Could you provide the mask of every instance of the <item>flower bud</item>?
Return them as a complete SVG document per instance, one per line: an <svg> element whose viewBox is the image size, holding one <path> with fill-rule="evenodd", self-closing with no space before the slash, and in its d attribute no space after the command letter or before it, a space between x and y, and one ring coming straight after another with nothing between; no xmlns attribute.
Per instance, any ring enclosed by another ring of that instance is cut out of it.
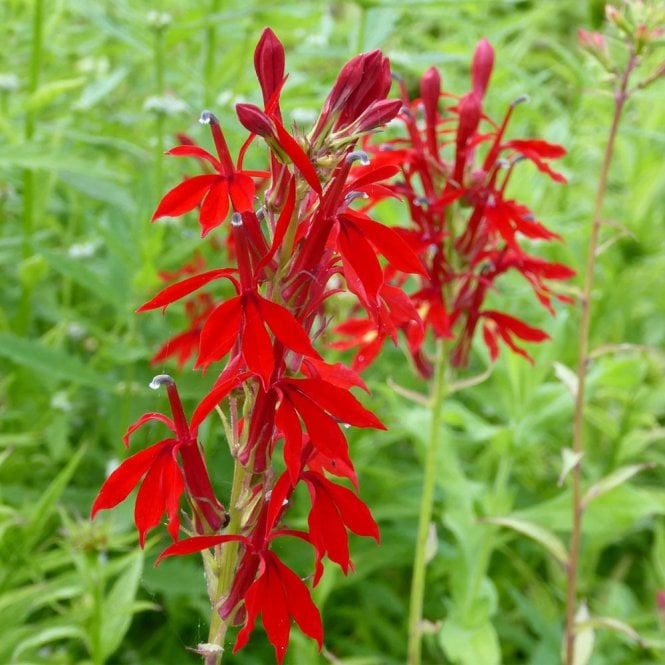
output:
<svg viewBox="0 0 665 665"><path fill-rule="evenodd" d="M353 125L353 133L366 133L378 128L388 123L397 115L402 107L402 100L392 100L384 99L372 103L360 116Z"/></svg>
<svg viewBox="0 0 665 665"><path fill-rule="evenodd" d="M236 104L236 113L241 124L248 130L253 133L265 138L274 135L274 129L269 117L260 109L253 104L243 103Z"/></svg>
<svg viewBox="0 0 665 665"><path fill-rule="evenodd" d="M633 28L625 17L620 12L617 8L609 4L605 6L605 14L608 21L616 26L618 29L627 34L631 34L633 32Z"/></svg>
<svg viewBox="0 0 665 665"><path fill-rule="evenodd" d="M274 93L280 86L284 77L285 63L285 56L283 46L275 34L270 28L266 28L263 32L261 37L257 45L254 55L254 63L255 69L262 91L264 103L267 107L268 102Z"/></svg>
<svg viewBox="0 0 665 665"><path fill-rule="evenodd" d="M420 93L425 111L425 117L428 125L435 125L441 88L441 80L439 72L435 67L430 67L425 73L421 79L420 84Z"/></svg>
<svg viewBox="0 0 665 665"><path fill-rule="evenodd" d="M493 67L494 59L494 52L492 47L488 40L483 38L476 47L473 58L472 69L472 78L473 90L481 99L485 93Z"/></svg>

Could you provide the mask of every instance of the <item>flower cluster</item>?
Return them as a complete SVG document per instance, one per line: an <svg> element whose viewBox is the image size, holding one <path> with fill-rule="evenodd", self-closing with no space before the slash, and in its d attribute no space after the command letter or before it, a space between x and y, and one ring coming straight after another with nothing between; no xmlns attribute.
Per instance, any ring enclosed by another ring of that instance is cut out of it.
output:
<svg viewBox="0 0 665 665"><path fill-rule="evenodd" d="M202 235L224 232L233 265L206 270L199 259L173 274L161 275L169 284L138 310L164 309L183 300L191 326L159 349L155 361L175 355L181 367L195 355L197 368L216 372L218 378L187 421L173 379L161 374L152 383L167 386L173 417L149 412L130 428L125 439L146 422L161 421L174 435L128 458L108 477L93 506L92 515L121 503L138 484L135 518L141 544L165 513L173 543L159 558L203 552L214 615L209 644L199 646L200 654L218 654L227 625L242 625L234 649L244 647L259 615L280 663L287 648L292 617L306 634L322 645L322 623L305 582L270 549L276 538L296 537L312 546L315 559L314 584L318 584L326 557L347 572L351 567L347 532L379 539L378 527L358 493L358 482L342 426L383 429L380 419L363 407L349 389L366 387L356 373L343 365L326 363L313 345L329 324L324 309L329 298L340 290L352 292L368 318L382 334L396 335L396 309L417 327L420 318L404 292L384 284L384 270L428 276L411 244L399 233L352 207L355 200L388 190L379 183L399 173L395 164L371 163L357 147L360 140L395 117L403 102L387 99L392 80L388 60L378 51L354 57L342 70L310 134L286 127L279 104L285 79L283 46L269 28L264 32L255 51L254 62L264 105L237 104L237 116L249 135L234 163L218 119L206 110L200 118L211 130L216 155L188 141L168 151L170 155L196 158L207 171L184 180L164 195L152 219L179 216L197 210ZM200 424L215 410L221 415L236 466L227 514L214 489L197 435ZM293 492L302 482L311 499L307 531L289 529L285 522ZM267 170L244 169L245 153L259 136L268 148ZM221 279L233 295L222 300L210 292ZM191 508L187 521L181 524L183 498ZM352 488L333 481L334 476L345 480Z"/></svg>
<svg viewBox="0 0 665 665"><path fill-rule="evenodd" d="M562 147L537 139L507 139L506 130L517 99L499 125L493 122L483 113L483 101L493 67L494 51L487 40L480 41L475 50L471 73L472 90L460 97L441 91L440 73L431 67L420 80L420 97L410 101L404 82L400 83L403 107L398 117L406 131L406 137L377 143L364 142L376 167L400 166L400 176L392 184L373 190L368 209L390 194L407 200L412 227L399 233L427 270L416 275L419 285L410 295L410 304L420 313L425 329L413 321L411 309L395 306L390 309L393 325L404 331L414 363L425 377L431 375L431 364L422 349L428 330L437 339L451 340L453 365L467 365L473 336L479 325L493 361L498 357L500 340L516 353L531 359L519 342L539 342L547 339L546 333L513 316L484 306L487 294L493 290L496 279L508 271L516 270L528 281L540 303L553 313L552 298L570 299L553 293L549 280L566 280L575 274L569 267L527 254L522 239L548 241L561 238L541 224L527 207L507 197L507 187L518 162L526 159L556 182L565 183L565 178L550 167L550 161L566 154ZM331 344L338 349L357 348L353 367L359 372L377 356L391 328L376 324L375 318L354 317L335 328L342 337ZM400 297L404 277L393 273L389 265L376 295L388 303ZM442 110L442 99L451 104Z"/></svg>

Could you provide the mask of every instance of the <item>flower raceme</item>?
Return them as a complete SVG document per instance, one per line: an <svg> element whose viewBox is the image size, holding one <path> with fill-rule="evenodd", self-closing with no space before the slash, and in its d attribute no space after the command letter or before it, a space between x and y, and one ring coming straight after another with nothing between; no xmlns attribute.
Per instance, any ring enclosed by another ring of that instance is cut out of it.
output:
<svg viewBox="0 0 665 665"><path fill-rule="evenodd" d="M253 60L263 99L263 108L245 104L237 106L238 118L250 134L234 162L217 118L206 110L200 120L210 128L216 155L188 140L168 152L177 157L194 157L211 172L187 178L168 192L158 205L152 221L197 211L201 232L215 250L161 278L170 283L138 310L164 309L183 301L190 326L161 347L153 361L175 357L181 369L194 356L196 366L218 377L187 421L173 380L161 375L153 383L166 386L174 418L157 413L146 413L129 429L124 441L144 424L157 420L174 434L126 459L107 479L93 505L92 514L118 505L138 486L135 519L140 545L165 514L172 543L159 558L201 552L205 564L212 614L209 640L196 649L209 663L218 662L228 626L241 625L234 649L245 646L259 616L281 664L288 645L292 618L321 648L323 637L322 623L306 585L271 546L276 538L295 537L314 550L314 585L320 580L326 558L340 566L345 573L352 569L347 532L379 539L378 527L358 493L358 480L343 427L383 428L383 424L352 395L351 388L367 389L357 373L343 365L326 363L314 345L328 325L327 301L341 291L353 294L376 330L394 339L400 326L423 330L416 309L401 288L387 283L385 274L427 276L421 257L404 235L374 220L353 206L358 198L395 195L383 182L401 170L395 163L372 162L357 148L361 138L394 118L403 102L386 99L391 85L390 63L379 51L355 57L343 68L311 132L287 128L279 105L286 78L283 46L269 28L262 34ZM215 410L220 416L236 469L218 469L196 441L199 427ZM306 532L289 529L286 523L294 490L302 482L311 500ZM266 170L246 170L243 157L261 140L267 149ZM234 477L227 515L213 488L227 485ZM205 264L222 260L228 264L205 270ZM182 521L183 506L189 505L189 517Z"/></svg>
<svg viewBox="0 0 665 665"><path fill-rule="evenodd" d="M519 355L532 360L520 342L540 342L548 338L546 333L508 314L486 308L485 301L500 276L509 271L519 272L530 284L539 302L553 314L552 299L571 300L554 292L550 282L572 278L575 272L566 266L532 256L523 248L523 240L538 241L561 240L538 221L527 207L507 197L507 186L519 162L528 161L556 182L566 183L564 176L551 168L550 162L565 155L565 148L539 139L507 139L506 130L514 108L521 99L512 104L501 124L495 124L483 113L483 101L487 91L494 62L494 51L487 40L481 40L475 50L471 70L471 91L458 98L441 90L441 74L433 67L420 80L420 97L411 101L402 81L401 92L403 107L398 117L407 136L377 143L366 139L363 145L377 165L399 165L399 177L371 193L367 209L390 194L405 198L409 208L412 228L399 231L426 270L414 276L420 283L409 295L432 337L451 340L453 365L466 366L475 332L480 327L492 361L498 357L500 340ZM336 327L340 337L331 344L337 349L357 349L353 367L360 371L375 358L388 335L372 318L355 317ZM405 332L410 352L418 369L428 377L432 367L424 352L425 335L416 328L411 317L392 313L393 324ZM399 286L404 279L398 274L377 278L382 296L391 284ZM442 109L442 100L454 100L448 108Z"/></svg>

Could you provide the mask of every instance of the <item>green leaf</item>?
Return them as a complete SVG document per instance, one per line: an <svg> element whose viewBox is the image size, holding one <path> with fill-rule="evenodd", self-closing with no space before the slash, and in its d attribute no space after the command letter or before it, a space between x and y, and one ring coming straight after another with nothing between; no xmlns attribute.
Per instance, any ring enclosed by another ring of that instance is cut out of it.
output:
<svg viewBox="0 0 665 665"><path fill-rule="evenodd" d="M585 453L581 452L576 453L571 449L566 447L562 449L562 469L557 484L560 488L562 486L567 476L583 457Z"/></svg>
<svg viewBox="0 0 665 665"><path fill-rule="evenodd" d="M48 262L50 266L62 275L73 280L82 287L90 291L99 298L113 305L120 310L128 309L125 285L104 278L86 265L83 261L61 254L56 253L41 247L34 248Z"/></svg>
<svg viewBox="0 0 665 665"><path fill-rule="evenodd" d="M553 365L556 377L564 384L571 394L574 400L576 399L578 390L578 378L576 373L564 364L558 362L554 362Z"/></svg>
<svg viewBox="0 0 665 665"><path fill-rule="evenodd" d="M0 356L10 360L20 366L29 368L36 371L41 376L65 381L77 385L85 385L105 390L110 390L109 383L104 377L85 365L75 356L61 350L44 347L38 341L21 338L9 333L0 333Z"/></svg>
<svg viewBox="0 0 665 665"><path fill-rule="evenodd" d="M64 79L47 83L38 88L35 92L31 94L24 106L24 110L33 111L43 108L60 96L85 84L86 80L83 76L75 78Z"/></svg>
<svg viewBox="0 0 665 665"><path fill-rule="evenodd" d="M134 212L135 204L125 187L116 184L107 177L102 177L63 170L60 173L60 179L69 186L94 200L110 204L111 207L121 210L126 213Z"/></svg>
<svg viewBox="0 0 665 665"><path fill-rule="evenodd" d="M81 627L73 625L66 625L64 626L59 626L40 628L38 625L32 632L30 637L22 641L14 650L12 657L12 662L20 662L19 657L25 652L29 650L34 650L59 640L70 639L85 640L85 634Z"/></svg>
<svg viewBox="0 0 665 665"><path fill-rule="evenodd" d="M586 602L582 601L578 610L575 616L575 652L573 661L573 665L587 665L592 656L595 642L595 635L593 627L588 624L589 614Z"/></svg>
<svg viewBox="0 0 665 665"><path fill-rule="evenodd" d="M102 622L100 634L100 662L106 660L119 646L130 625L134 613L140 609L148 609L145 604L135 605L135 599L143 567L144 560L142 551L138 550L132 553L127 559L127 564L125 569L114 583L109 593L104 600L102 611Z"/></svg>
<svg viewBox="0 0 665 665"><path fill-rule="evenodd" d="M129 71L127 67L121 67L113 72L107 77L95 81L88 85L83 91L78 101L72 107L77 110L88 110L100 101L116 88L119 83L126 77Z"/></svg>
<svg viewBox="0 0 665 665"><path fill-rule="evenodd" d="M602 628L614 631L627 636L641 646L648 648L650 641L645 639L634 629L629 625L615 618L609 617L590 617L581 621L578 626L578 629L584 630L588 628Z"/></svg>
<svg viewBox="0 0 665 665"><path fill-rule="evenodd" d="M566 566L569 558L568 553L564 544L554 533L543 527L528 521L522 519L507 517L494 517L481 519L482 523L494 524L510 528L529 537L542 545L564 566Z"/></svg>
<svg viewBox="0 0 665 665"><path fill-rule="evenodd" d="M498 637L492 624L489 620L475 627L465 627L452 619L445 622L438 636L439 641L447 657L454 663L461 665L498 665L501 661L501 655Z"/></svg>
<svg viewBox="0 0 665 665"><path fill-rule="evenodd" d="M586 508L590 502L602 495L617 487L635 475L645 470L654 468L657 465L652 462L621 467L592 485L585 494L582 500L582 509Z"/></svg>
<svg viewBox="0 0 665 665"><path fill-rule="evenodd" d="M64 468L58 474L32 508L24 531L28 534L26 541L26 549L29 550L39 542L43 536L42 532L65 488L67 487L86 451L85 446L81 446L75 453Z"/></svg>

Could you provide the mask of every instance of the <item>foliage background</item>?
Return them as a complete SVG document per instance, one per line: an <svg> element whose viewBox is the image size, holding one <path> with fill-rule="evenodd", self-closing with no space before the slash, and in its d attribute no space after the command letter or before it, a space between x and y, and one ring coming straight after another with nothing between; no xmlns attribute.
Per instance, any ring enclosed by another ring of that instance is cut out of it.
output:
<svg viewBox="0 0 665 665"><path fill-rule="evenodd" d="M313 118L342 64L355 53L381 47L415 92L419 75L430 65L440 66L445 89L465 93L472 47L486 35L498 53L486 110L497 119L517 96L528 92L531 102L517 107L509 134L515 137L537 136L566 145L567 188L548 184L526 165L511 191L567 240L549 254L582 270L599 164L611 114L611 95L598 89L602 74L577 48L576 28L599 29L603 3L578 0L279 2L252 1L160 2L54 0L42 6L40 52L35 50L35 14L42 1L4 0L0 5L0 337L0 663L179 664L198 660L184 648L206 638L208 608L199 562L193 557L151 566L166 538L157 533L143 555L137 551L130 504L89 524L89 508L111 462L122 458L121 435L143 411L162 409L165 398L146 389L154 373L170 370L192 404L212 378L147 361L180 320L178 314L135 316L134 311L158 286L157 271L177 268L199 244L196 221L150 226L149 219L160 196L192 166L161 156L183 130L205 144L208 137L195 120L204 107L217 113L233 147L243 140L232 106L238 101L260 101L250 57L261 30L269 24L286 44L289 77L282 107L303 125ZM575 367L576 311L562 308L555 320L544 317L520 282L507 280L498 298L547 328L554 340L534 350L535 368L504 353L488 381L449 400L445 418L447 446L441 451L436 524L425 611L433 626L426 640L427 663L546 665L559 662L565 581L562 568L534 539L478 521L483 517L509 515L552 529L564 542L570 525L568 491L558 485L562 448L570 444L572 399L553 362ZM665 209L662 156L665 145L665 90L655 85L632 101L620 135L605 217L628 229L606 228L604 238L616 240L601 257L594 303L592 346L629 343L649 349L623 347L594 361L590 378L586 469L591 483L625 464L652 462L655 466L607 492L590 506L585 524L581 590L592 612L631 623L643 641L617 631L597 631L592 665L665 663L662 615L656 603L658 589L665 589L664 449ZM313 594L323 611L327 647L321 656L296 632L286 662L366 665L404 662L407 601L427 412L390 390L385 379L421 391L399 350L389 348L367 377L374 394L367 402L391 428L387 434L357 433L352 440L363 496L381 524L382 545L354 541L355 574L347 578L331 570ZM221 428L211 424L201 431L204 443L216 451L222 497L228 484ZM259 630L246 650L228 660L239 663L271 662L271 652ZM172 21L161 29L149 11L168 13ZM397 207L381 210L388 223L401 223ZM483 370L488 360L479 347L473 370Z"/></svg>

